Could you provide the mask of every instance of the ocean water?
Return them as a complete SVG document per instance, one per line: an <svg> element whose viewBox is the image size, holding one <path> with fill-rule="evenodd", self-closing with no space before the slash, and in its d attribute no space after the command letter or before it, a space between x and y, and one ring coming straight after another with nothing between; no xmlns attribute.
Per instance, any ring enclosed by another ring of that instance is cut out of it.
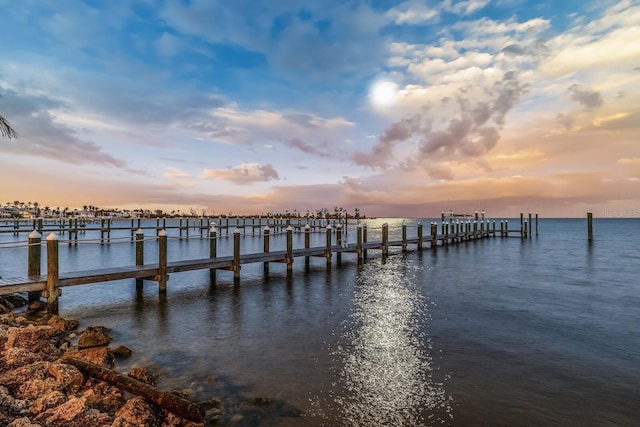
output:
<svg viewBox="0 0 640 427"><path fill-rule="evenodd" d="M113 328L113 338L135 350L133 359L118 362L116 369L124 371L133 365L150 367L159 377L160 388L191 390L194 401L220 397L224 403L221 425L229 424L232 416L240 413L232 425L269 426L372 426L391 425L510 426L533 425L556 426L640 426L640 219L594 219L594 240L588 243L586 219L540 219L540 236L527 239L497 237L419 251L413 249L403 255L397 247L386 259L377 251L369 251L367 261L359 265L354 254L343 254L341 266L334 259L330 269L323 258L312 258L307 270L302 259L295 259L293 273L288 275L284 264L272 264L267 278L261 265L243 266L239 284L234 283L231 272L219 271L217 285L210 285L207 271L172 274L166 296L158 296L157 283L145 282L144 290L138 293L132 280L65 288L60 301L60 315L80 320L81 326L102 325ZM103 246L91 241L100 235L88 230L77 246L60 243L61 272L130 264L135 257L131 242ZM27 248L9 248L27 238L0 234L0 276L25 276ZM169 233L169 260L207 257L207 239L177 239L175 231ZM369 241L378 239L381 222L389 222L391 239L399 239L401 219L369 220ZM242 236L242 252L257 252L263 248L260 236ZM145 262L154 262L157 250L151 235L145 249ZM218 254L229 254L232 246L231 238L221 237L218 244ZM284 235L272 236L271 250L285 249ZM415 235L416 219L406 219L410 237ZM312 245L324 245L324 234L313 234ZM302 236L295 236L295 247L303 246ZM520 220L511 219L509 228L514 229ZM355 241L354 229L349 230L349 241Z"/></svg>

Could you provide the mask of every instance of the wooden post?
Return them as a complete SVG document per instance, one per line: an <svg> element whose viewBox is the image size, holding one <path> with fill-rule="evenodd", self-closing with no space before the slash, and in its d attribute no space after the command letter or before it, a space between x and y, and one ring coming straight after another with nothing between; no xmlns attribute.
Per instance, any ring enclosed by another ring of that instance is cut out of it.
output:
<svg viewBox="0 0 640 427"><path fill-rule="evenodd" d="M100 228L101 244L104 244L104 218L101 218Z"/></svg>
<svg viewBox="0 0 640 427"><path fill-rule="evenodd" d="M432 248L436 248L437 246L437 225L435 222L431 222L430 227L431 242L430 247Z"/></svg>
<svg viewBox="0 0 640 427"><path fill-rule="evenodd" d="M310 247L310 227L308 223L307 223L304 228L305 238L305 249L309 249ZM305 268L309 268L310 261L310 257L308 256L309 255L305 256Z"/></svg>
<svg viewBox="0 0 640 427"><path fill-rule="evenodd" d="M143 231L140 227L136 232L135 258L136 266L140 266L144 265L144 236ZM143 287L143 278L136 278L136 289L141 290Z"/></svg>
<svg viewBox="0 0 640 427"><path fill-rule="evenodd" d="M388 223L384 223L382 226L382 253L385 257L388 253Z"/></svg>
<svg viewBox="0 0 640 427"><path fill-rule="evenodd" d="M473 238L474 240L477 239L478 227L478 222L479 221L475 220L473 222Z"/></svg>
<svg viewBox="0 0 640 427"><path fill-rule="evenodd" d="M267 220L267 225L264 227L263 234L264 232L263 250L264 253L268 253L270 251L269 244L269 240L270 230L268 225L268 221ZM269 268L269 264L268 262L264 262L263 266L265 275L266 274L268 274Z"/></svg>
<svg viewBox="0 0 640 427"><path fill-rule="evenodd" d="M532 236L532 215L530 211L528 214L528 226L529 224L528 235L530 239Z"/></svg>
<svg viewBox="0 0 640 427"><path fill-rule="evenodd" d="M289 225L286 230L287 247L286 252L287 252L286 259L287 267L287 271L292 271L293 261L294 261L293 254L293 226Z"/></svg>
<svg viewBox="0 0 640 427"><path fill-rule="evenodd" d="M209 258L217 258L217 231L214 222L209 231ZM216 269L209 269L210 277L210 283L215 285L216 281Z"/></svg>
<svg viewBox="0 0 640 427"><path fill-rule="evenodd" d="M336 238L339 248L336 254L336 258L338 266L339 265L341 265L342 256L342 252L339 249L343 247L342 236L342 225L338 224L336 228Z"/></svg>
<svg viewBox="0 0 640 427"><path fill-rule="evenodd" d="M189 218L187 218L185 219L186 223L185 232L185 236L188 240L189 234Z"/></svg>
<svg viewBox="0 0 640 427"><path fill-rule="evenodd" d="M508 220L506 220L504 221L505 229L505 237L508 237Z"/></svg>
<svg viewBox="0 0 640 427"><path fill-rule="evenodd" d="M523 232L522 237L523 238L527 238L527 222L528 221L524 220L522 231Z"/></svg>
<svg viewBox="0 0 640 427"><path fill-rule="evenodd" d="M331 262L332 252L331 254L332 238L331 234L332 230L332 229L331 225L327 225L326 230L326 251L327 265L330 266Z"/></svg>
<svg viewBox="0 0 640 427"><path fill-rule="evenodd" d="M179 221L179 237L182 237L183 233L182 218L180 218Z"/></svg>
<svg viewBox="0 0 640 427"><path fill-rule="evenodd" d="M588 240L591 241L593 240L593 216L592 212L588 212L587 215L588 235Z"/></svg>
<svg viewBox="0 0 640 427"><path fill-rule="evenodd" d="M59 281L59 261L58 257L59 253L58 248L59 241L57 236L52 232L47 237L47 287L46 291L47 305L47 311L50 313L58 313L58 298L60 294Z"/></svg>
<svg viewBox="0 0 640 427"><path fill-rule="evenodd" d="M28 276L39 276L41 273L41 234L35 230L29 234L28 261ZM30 302L39 301L40 293L36 291L28 293L28 301Z"/></svg>
<svg viewBox="0 0 640 427"><path fill-rule="evenodd" d="M363 256L362 245L363 247L363 225L358 223L357 228L356 250L358 260L362 260Z"/></svg>
<svg viewBox="0 0 640 427"><path fill-rule="evenodd" d="M500 222L500 236L503 237L504 237L504 222L502 219Z"/></svg>
<svg viewBox="0 0 640 427"><path fill-rule="evenodd" d="M407 227L405 223L405 220L403 220L402 223L402 251L405 252L406 252L407 248Z"/></svg>
<svg viewBox="0 0 640 427"><path fill-rule="evenodd" d="M418 244L418 250L420 251L422 250L423 242L423 227L420 221L417 224Z"/></svg>
<svg viewBox="0 0 640 427"><path fill-rule="evenodd" d="M444 222L443 225L444 238L443 242L446 247L449 243L449 224L448 222Z"/></svg>
<svg viewBox="0 0 640 427"><path fill-rule="evenodd" d="M158 279L159 285L159 293L166 293L167 289L167 283L168 279L167 272L167 237L166 230L161 230L158 235L159 261Z"/></svg>
<svg viewBox="0 0 640 427"><path fill-rule="evenodd" d="M241 267L240 262L240 230L236 227L233 232L234 240L233 265L234 279L240 279L240 271Z"/></svg>
<svg viewBox="0 0 640 427"><path fill-rule="evenodd" d="M539 232L538 221L539 216L537 212L535 215L535 221L536 237L538 237L539 236Z"/></svg>
<svg viewBox="0 0 640 427"><path fill-rule="evenodd" d="M363 244L368 242L367 229L367 223L363 224L363 240L362 238ZM363 259L366 259L367 257L367 248L363 249Z"/></svg>
<svg viewBox="0 0 640 427"><path fill-rule="evenodd" d="M134 238L135 233L134 224L134 220L132 217L131 222L131 229L130 231L132 243L135 239Z"/></svg>

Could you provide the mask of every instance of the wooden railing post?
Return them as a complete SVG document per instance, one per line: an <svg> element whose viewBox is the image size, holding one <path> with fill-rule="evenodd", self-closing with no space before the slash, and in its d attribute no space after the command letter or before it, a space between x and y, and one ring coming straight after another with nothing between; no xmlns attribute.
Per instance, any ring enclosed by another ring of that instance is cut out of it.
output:
<svg viewBox="0 0 640 427"><path fill-rule="evenodd" d="M384 223L382 226L382 253L385 257L388 253L388 223Z"/></svg>
<svg viewBox="0 0 640 427"><path fill-rule="evenodd" d="M443 242L445 246L449 244L449 222L447 222L443 224L444 239Z"/></svg>
<svg viewBox="0 0 640 427"><path fill-rule="evenodd" d="M309 249L310 247L310 227L308 223L307 223L304 228L305 238L305 249ZM307 256L305 256L305 268L308 268L310 263L310 258L307 254Z"/></svg>
<svg viewBox="0 0 640 427"><path fill-rule="evenodd" d="M431 248L436 248L437 246L437 225L435 222L431 222L430 226L431 244L430 243Z"/></svg>
<svg viewBox="0 0 640 427"><path fill-rule="evenodd" d="M423 226L421 222L418 222L417 224L418 244L418 250L421 251L423 246Z"/></svg>
<svg viewBox="0 0 640 427"><path fill-rule="evenodd" d="M292 271L293 263L294 259L293 256L293 227L289 224L286 229L287 248L286 251L287 255L286 256L287 271Z"/></svg>
<svg viewBox="0 0 640 427"><path fill-rule="evenodd" d="M331 225L327 225L326 230L326 251L327 265L329 266L331 263L332 254L331 250L332 242L332 237L331 235L332 229Z"/></svg>
<svg viewBox="0 0 640 427"><path fill-rule="evenodd" d="M39 276L41 273L41 234L35 230L29 234L28 261L28 276ZM28 293L28 301L31 302L38 301L40 297L40 293L36 291Z"/></svg>
<svg viewBox="0 0 640 427"><path fill-rule="evenodd" d="M267 225L265 225L263 232L264 233L263 244L263 251L266 255L270 250L269 244L270 234L270 230L268 224L268 219L267 221ZM269 263L264 261L263 266L263 267L265 275L268 274L269 268Z"/></svg>
<svg viewBox="0 0 640 427"><path fill-rule="evenodd" d="M405 252L407 251L407 227L404 219L402 222L402 251Z"/></svg>
<svg viewBox="0 0 640 427"><path fill-rule="evenodd" d="M135 251L135 258L136 266L140 266L144 265L144 236L143 231L140 227L135 234L136 238ZM143 278L136 278L136 289L143 289Z"/></svg>
<svg viewBox="0 0 640 427"><path fill-rule="evenodd" d="M166 293L167 289L167 283L168 279L167 270L167 260L168 256L167 251L167 237L166 230L161 230L158 235L159 264L158 274L159 290L160 293Z"/></svg>
<svg viewBox="0 0 640 427"><path fill-rule="evenodd" d="M363 237L362 242L363 240L363 244L368 242L367 229L367 223L363 224ZM363 250L363 259L366 259L367 255L367 250L365 247Z"/></svg>
<svg viewBox="0 0 640 427"><path fill-rule="evenodd" d="M362 260L363 256L363 225L358 223L357 228L357 236L356 251L358 259L358 260Z"/></svg>
<svg viewBox="0 0 640 427"><path fill-rule="evenodd" d="M215 221L209 231L209 258L217 258L217 230L215 226ZM210 283L215 285L216 281L216 269L213 268L209 270L210 276Z"/></svg>
<svg viewBox="0 0 640 427"><path fill-rule="evenodd" d="M60 294L59 281L59 261L58 257L59 253L58 248L59 242L57 236L52 232L47 237L47 287L46 291L47 305L47 311L50 313L58 313L58 298Z"/></svg>
<svg viewBox="0 0 640 427"><path fill-rule="evenodd" d="M338 266L339 265L341 265L342 258L342 254L341 249L344 245L342 239L342 225L338 224L336 228L336 238L339 248L336 254L336 258Z"/></svg>
<svg viewBox="0 0 640 427"><path fill-rule="evenodd" d="M233 265L234 279L240 279L240 271L241 267L240 260L240 231L238 227L235 227L233 233L234 238L233 261Z"/></svg>

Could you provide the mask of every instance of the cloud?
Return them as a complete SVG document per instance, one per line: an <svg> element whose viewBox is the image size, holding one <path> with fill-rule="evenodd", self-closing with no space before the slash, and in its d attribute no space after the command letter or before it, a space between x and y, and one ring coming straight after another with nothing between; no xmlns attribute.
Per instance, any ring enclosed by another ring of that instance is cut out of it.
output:
<svg viewBox="0 0 640 427"><path fill-rule="evenodd" d="M201 179L205 179L226 180L236 184L249 184L255 182L278 180L279 178L278 174L271 164L261 165L257 163L244 163L228 169L205 169L200 176Z"/></svg>
<svg viewBox="0 0 640 427"><path fill-rule="evenodd" d="M417 148L405 165L411 167L417 167L422 164L431 165L426 169L433 173L432 177L438 179L453 177L450 171L445 165L435 165L435 163L455 160L476 159L489 153L496 145L500 137L500 130L505 122L505 116L528 90L528 86L519 81L517 73L510 71L503 74L502 78L478 89L482 92L483 96L480 101L472 101L468 95L472 88L460 90L454 103L444 100L442 104L453 104L458 109L448 121L448 125L444 127L437 126L436 115L440 108L423 108L420 113L408 116L388 126L370 151L356 153L353 158L356 165L386 168L392 163L394 150L400 145L408 141L417 142Z"/></svg>
<svg viewBox="0 0 640 427"><path fill-rule="evenodd" d="M604 100L602 96L599 92L583 87L577 84L572 84L568 89L571 99L581 104L588 109L596 109L600 107L604 104Z"/></svg>
<svg viewBox="0 0 640 427"><path fill-rule="evenodd" d="M61 101L50 98L44 95L37 95L21 94L13 90L2 89L7 105L6 114L11 117L15 128L20 134L20 138L16 143L3 145L3 149L16 154L49 158L63 163L78 164L86 163L110 166L120 168L127 168L126 162L107 153L95 142L78 138L74 130L62 124L56 122L55 118L49 111L67 108L65 104ZM137 172L130 169L129 172Z"/></svg>

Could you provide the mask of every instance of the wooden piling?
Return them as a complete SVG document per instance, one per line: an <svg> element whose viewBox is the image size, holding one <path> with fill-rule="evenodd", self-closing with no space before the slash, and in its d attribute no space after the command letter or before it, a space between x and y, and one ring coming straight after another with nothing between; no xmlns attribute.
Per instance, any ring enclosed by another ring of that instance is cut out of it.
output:
<svg viewBox="0 0 640 427"><path fill-rule="evenodd" d="M166 230L161 230L158 235L159 267L158 271L159 293L166 293L167 289L167 283L168 279L167 270L167 237Z"/></svg>
<svg viewBox="0 0 640 427"><path fill-rule="evenodd" d="M592 212L588 212L587 215L588 235L588 240L591 241L593 240L593 216Z"/></svg>
<svg viewBox="0 0 640 427"><path fill-rule="evenodd" d="M59 241L55 233L50 233L47 237L47 287L46 291L47 305L47 311L50 313L58 313L58 297L60 296L59 279Z"/></svg>
<svg viewBox="0 0 640 427"><path fill-rule="evenodd" d="M389 255L388 254L388 223L384 223L382 226L382 252L383 256Z"/></svg>
<svg viewBox="0 0 640 427"><path fill-rule="evenodd" d="M293 264L294 260L293 255L293 229L291 225L288 225L286 231L287 246L286 253L286 257L287 271L292 271Z"/></svg>
<svg viewBox="0 0 640 427"><path fill-rule="evenodd" d="M421 222L418 222L417 225L418 245L418 250L421 251L423 247L423 227Z"/></svg>
<svg viewBox="0 0 640 427"><path fill-rule="evenodd" d="M407 227L404 220L402 222L402 251L405 252L407 251Z"/></svg>
<svg viewBox="0 0 640 427"><path fill-rule="evenodd" d="M264 235L263 240L263 251L266 255L270 250L269 243L270 237L270 230L268 225L266 225L263 231ZM263 267L265 275L268 274L269 270L269 263L264 261L263 266Z"/></svg>
<svg viewBox="0 0 640 427"><path fill-rule="evenodd" d="M240 230L236 227L233 232L234 241L233 258L233 264L234 280L240 279L240 271L241 267L240 260Z"/></svg>
<svg viewBox="0 0 640 427"><path fill-rule="evenodd" d="M528 227L529 225L528 232L528 237L531 238L532 236L532 214L530 211L528 214Z"/></svg>
<svg viewBox="0 0 640 427"><path fill-rule="evenodd" d="M305 238L304 242L305 246L305 250L310 248L310 227L308 223L307 223L304 228ZM305 268L309 268L310 261L310 257L309 256L305 256Z"/></svg>
<svg viewBox="0 0 640 427"><path fill-rule="evenodd" d="M209 230L209 258L217 258L217 230L214 223ZM210 278L210 282L212 285L216 283L216 269L209 269Z"/></svg>
<svg viewBox="0 0 640 427"><path fill-rule="evenodd" d="M339 247L341 248L343 247L342 234L342 225L338 224L336 228L336 239ZM338 265L341 265L342 257L342 253L341 251L337 251L336 256L336 260Z"/></svg>
<svg viewBox="0 0 640 427"><path fill-rule="evenodd" d="M143 232L140 227L136 232L135 236L136 240L135 251L135 258L136 266L140 266L144 265L144 236ZM140 290L143 289L143 278L136 278L136 289Z"/></svg>
<svg viewBox="0 0 640 427"><path fill-rule="evenodd" d="M539 229L538 222L539 216L537 212L535 215L535 221L536 237L540 236L539 235Z"/></svg>
<svg viewBox="0 0 640 427"><path fill-rule="evenodd" d="M29 244L28 251L28 276L39 276L41 273L41 234L35 230L29 234L28 239ZM28 292L28 301L30 302L39 301L40 293L36 291Z"/></svg>
<svg viewBox="0 0 640 427"><path fill-rule="evenodd" d="M327 225L326 230L326 250L327 266L330 266L331 262L332 254L331 250L332 244L332 237L331 235L332 229L331 225Z"/></svg>

